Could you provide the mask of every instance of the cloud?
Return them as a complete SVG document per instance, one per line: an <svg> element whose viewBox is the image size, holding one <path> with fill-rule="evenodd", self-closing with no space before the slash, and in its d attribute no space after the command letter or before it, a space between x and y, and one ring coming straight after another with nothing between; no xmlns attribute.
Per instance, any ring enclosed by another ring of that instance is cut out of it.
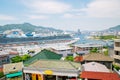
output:
<svg viewBox="0 0 120 80"><path fill-rule="evenodd" d="M48 19L49 17L48 16L40 15L29 15L28 18L31 19L43 19L41 20L45 19Z"/></svg>
<svg viewBox="0 0 120 80"><path fill-rule="evenodd" d="M68 13L67 13L63 15L63 18L74 18L75 16L75 15Z"/></svg>
<svg viewBox="0 0 120 80"><path fill-rule="evenodd" d="M116 17L120 17L120 0L96 0L88 4L86 8L81 9L81 11L87 12L86 13L87 15L91 17L110 17L115 18Z"/></svg>
<svg viewBox="0 0 120 80"><path fill-rule="evenodd" d="M41 13L52 14L59 13L63 13L70 10L71 6L67 4L62 2L58 2L57 0L35 0L27 1L27 0L24 2L26 6L32 10L33 12L37 13Z"/></svg>
<svg viewBox="0 0 120 80"><path fill-rule="evenodd" d="M0 20L16 20L16 18L11 16L5 15L0 14Z"/></svg>

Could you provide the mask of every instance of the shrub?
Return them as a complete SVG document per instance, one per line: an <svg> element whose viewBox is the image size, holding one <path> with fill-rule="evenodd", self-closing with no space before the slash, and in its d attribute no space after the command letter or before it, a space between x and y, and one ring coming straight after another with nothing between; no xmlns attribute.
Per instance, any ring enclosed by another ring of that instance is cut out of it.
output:
<svg viewBox="0 0 120 80"><path fill-rule="evenodd" d="M4 75L3 72L0 72L0 77L1 79Z"/></svg>
<svg viewBox="0 0 120 80"><path fill-rule="evenodd" d="M120 67L117 65L113 65L113 66L116 70L120 70Z"/></svg>

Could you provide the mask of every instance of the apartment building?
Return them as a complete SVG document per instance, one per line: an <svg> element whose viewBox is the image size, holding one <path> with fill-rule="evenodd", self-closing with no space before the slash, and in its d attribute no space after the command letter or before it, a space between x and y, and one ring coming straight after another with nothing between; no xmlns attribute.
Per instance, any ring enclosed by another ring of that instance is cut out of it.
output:
<svg viewBox="0 0 120 80"><path fill-rule="evenodd" d="M113 57L116 64L117 63L120 67L120 39L115 39L114 42L114 53Z"/></svg>
<svg viewBox="0 0 120 80"><path fill-rule="evenodd" d="M90 53L90 50L94 49L92 48L97 48L100 53L102 52L102 49L103 45L97 44L77 44L72 46L73 48L73 52L76 53L77 52L79 54L86 54Z"/></svg>

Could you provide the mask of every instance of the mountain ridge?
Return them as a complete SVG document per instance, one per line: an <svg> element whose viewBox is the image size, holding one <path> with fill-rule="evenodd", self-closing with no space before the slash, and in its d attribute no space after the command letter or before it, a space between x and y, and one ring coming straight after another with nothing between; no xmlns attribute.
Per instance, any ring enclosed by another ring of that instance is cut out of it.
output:
<svg viewBox="0 0 120 80"><path fill-rule="evenodd" d="M3 32L7 30L16 29L20 29L24 31L25 33L29 32L33 32L37 30L46 31L53 31L62 32L62 30L56 29L49 27L38 26L28 23L24 23L20 24L8 24L1 26L0 27L0 32Z"/></svg>
<svg viewBox="0 0 120 80"><path fill-rule="evenodd" d="M116 31L120 31L120 25L116 25L118 26L111 27L107 30Z"/></svg>

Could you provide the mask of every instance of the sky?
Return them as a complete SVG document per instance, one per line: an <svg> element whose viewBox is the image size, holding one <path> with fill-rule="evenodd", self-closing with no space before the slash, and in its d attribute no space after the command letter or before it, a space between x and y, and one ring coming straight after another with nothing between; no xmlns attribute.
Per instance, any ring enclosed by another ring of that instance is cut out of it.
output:
<svg viewBox="0 0 120 80"><path fill-rule="evenodd" d="M58 29L67 30L77 31L77 29L80 29L81 31L88 30L101 30L120 25L120 0L0 0L0 25L11 24L21 24L25 22L30 23L34 25L40 26L51 27Z"/></svg>

